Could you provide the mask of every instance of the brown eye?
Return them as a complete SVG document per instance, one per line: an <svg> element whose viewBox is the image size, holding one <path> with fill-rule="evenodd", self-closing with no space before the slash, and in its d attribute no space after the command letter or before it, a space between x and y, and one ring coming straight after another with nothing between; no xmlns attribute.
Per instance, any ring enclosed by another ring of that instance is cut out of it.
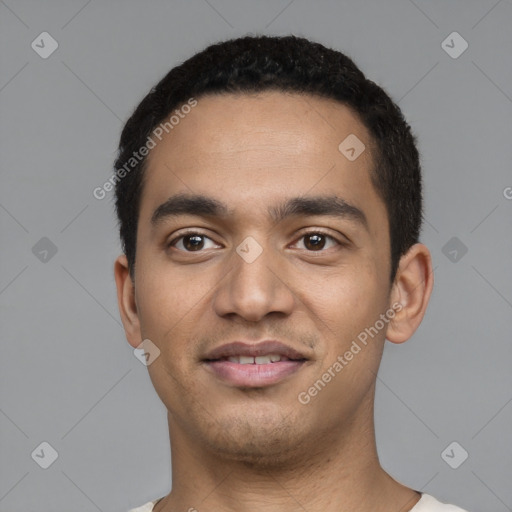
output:
<svg viewBox="0 0 512 512"><path fill-rule="evenodd" d="M208 249L216 247L216 244L207 236L201 233L189 233L180 236L174 239L169 243L169 247L173 247L180 251L185 252L199 252L203 249Z"/></svg>
<svg viewBox="0 0 512 512"><path fill-rule="evenodd" d="M325 245L325 236L321 234L308 234L304 236L305 244L304 242L305 247L309 250L317 250L322 249Z"/></svg>
<svg viewBox="0 0 512 512"><path fill-rule="evenodd" d="M298 248L304 248L308 251L315 252L320 252L326 249L337 246L342 245L341 243L337 241L334 237L325 233L317 231L312 231L302 235L298 243L300 244L302 241L303 247Z"/></svg>
<svg viewBox="0 0 512 512"><path fill-rule="evenodd" d="M194 251L200 249L202 249L204 245L204 237L200 235L188 235L184 237L183 238L183 244L186 249L187 250Z"/></svg>

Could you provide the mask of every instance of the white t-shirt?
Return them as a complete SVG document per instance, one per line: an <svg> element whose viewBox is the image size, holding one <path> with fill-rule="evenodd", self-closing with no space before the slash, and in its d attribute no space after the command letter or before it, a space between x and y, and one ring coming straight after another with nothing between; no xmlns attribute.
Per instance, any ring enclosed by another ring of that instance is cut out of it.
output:
<svg viewBox="0 0 512 512"><path fill-rule="evenodd" d="M468 512L456 506L442 503L437 500L428 494L423 493L420 499L410 512ZM154 506L158 500L153 500L137 508L132 509L128 512L152 512Z"/></svg>

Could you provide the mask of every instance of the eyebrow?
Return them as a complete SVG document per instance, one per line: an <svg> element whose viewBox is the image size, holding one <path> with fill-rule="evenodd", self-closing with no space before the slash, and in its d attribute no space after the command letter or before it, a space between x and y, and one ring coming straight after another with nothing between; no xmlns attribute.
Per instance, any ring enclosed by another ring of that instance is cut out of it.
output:
<svg viewBox="0 0 512 512"><path fill-rule="evenodd" d="M368 230L368 222L365 213L359 208L349 203L343 199L335 195L329 196L303 196L292 198L277 206L269 208L269 213L275 222L280 222L291 216L328 216L337 217L350 220L358 223Z"/></svg>
<svg viewBox="0 0 512 512"><path fill-rule="evenodd" d="M274 222L278 223L292 216L331 216L351 220L368 230L368 222L365 213L360 209L334 194L329 196L300 196L289 199L278 205L269 207L268 212ZM227 205L216 199L203 195L181 193L171 196L154 210L151 219L151 224L154 228L165 219L185 215L225 218L235 213Z"/></svg>
<svg viewBox="0 0 512 512"><path fill-rule="evenodd" d="M191 215L209 217L224 217L228 216L230 212L225 204L213 198L202 195L178 194L168 198L165 202L158 206L153 213L151 219L151 224L155 226L165 219L171 217L176 217L182 215Z"/></svg>

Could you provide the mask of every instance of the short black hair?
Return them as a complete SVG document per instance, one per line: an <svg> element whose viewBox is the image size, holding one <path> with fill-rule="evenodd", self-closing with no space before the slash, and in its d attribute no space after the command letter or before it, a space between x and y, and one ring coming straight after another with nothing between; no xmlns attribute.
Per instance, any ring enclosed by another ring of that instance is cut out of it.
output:
<svg viewBox="0 0 512 512"><path fill-rule="evenodd" d="M336 100L352 109L371 134L376 151L372 154L373 165L370 176L376 191L385 203L388 216L391 251L390 279L393 283L401 256L418 240L423 217L421 172L416 140L400 109L383 89L367 78L349 57L340 52L304 38L291 35L287 36L247 36L213 44L172 69L144 98L126 123L121 135L115 167L118 171L124 167L125 171L116 184L116 207L122 244L133 280L135 269L137 228L147 157L134 159L133 155L146 145L152 133L177 107L207 94L254 93L273 90L313 95ZM129 160L132 165L130 170L125 166Z"/></svg>

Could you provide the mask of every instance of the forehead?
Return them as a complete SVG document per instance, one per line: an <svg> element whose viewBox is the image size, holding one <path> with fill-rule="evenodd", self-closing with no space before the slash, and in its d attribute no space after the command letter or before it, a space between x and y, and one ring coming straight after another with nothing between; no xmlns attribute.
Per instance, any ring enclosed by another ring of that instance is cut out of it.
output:
<svg viewBox="0 0 512 512"><path fill-rule="evenodd" d="M371 183L370 173L373 163L372 153L373 142L365 126L351 109L336 101L314 96L270 91L256 94L228 94L210 95L198 98L196 106L168 131L149 154L141 205L141 221L150 219L154 210L173 193L192 193L208 195L243 210L250 204L254 208L260 205L266 208L274 199L309 194L335 194L369 211L367 215L382 215L384 207ZM342 150L347 149L346 139L350 142L348 149L355 144L364 144L365 150L355 159L350 159Z"/></svg>
<svg viewBox="0 0 512 512"><path fill-rule="evenodd" d="M161 153L168 153L171 145L173 155L181 159L183 164L194 163L197 159L214 157L231 160L230 155L245 153L247 158L267 156L270 163L278 157L281 163L286 157L309 156L314 157L325 152L326 146L337 153L339 144L350 134L354 134L365 141L367 147L372 144L366 128L351 108L333 100L310 95L272 91L256 94L227 94L209 95L199 98L197 106L166 134L162 142L150 154L149 161L166 156ZM369 152L360 160L368 160Z"/></svg>

